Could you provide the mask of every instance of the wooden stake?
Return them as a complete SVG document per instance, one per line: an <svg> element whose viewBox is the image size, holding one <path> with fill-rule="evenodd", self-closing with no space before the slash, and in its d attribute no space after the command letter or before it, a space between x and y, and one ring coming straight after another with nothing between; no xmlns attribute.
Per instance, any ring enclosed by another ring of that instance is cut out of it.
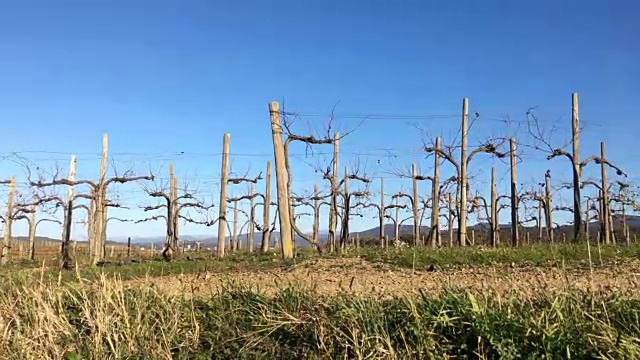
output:
<svg viewBox="0 0 640 360"><path fill-rule="evenodd" d="M333 144L334 146L333 151L332 188L329 219L329 242L330 252L334 252L336 247L337 226L338 214L338 207L337 198L339 189L337 188L338 180L339 145L339 133L335 131Z"/></svg>
<svg viewBox="0 0 640 360"><path fill-rule="evenodd" d="M604 244L610 244L610 239L611 225L609 222L610 218L609 216L610 212L607 181L607 176L605 160L606 160L606 152L605 143L601 141L600 145L601 149L601 177L602 199L603 199L602 206L602 214L604 228L603 233L604 238L603 239Z"/></svg>
<svg viewBox="0 0 640 360"><path fill-rule="evenodd" d="M265 195L263 209L263 221L265 228L263 229L262 236L261 250L263 254L264 253L268 252L269 248L271 231L270 230L270 209L271 195L270 197L271 189L271 160L267 161L267 165L265 183Z"/></svg>
<svg viewBox="0 0 640 360"><path fill-rule="evenodd" d="M448 224L449 246L450 248L453 247L453 226L454 222L453 217L455 209L451 193L447 193L448 199L448 207L449 211Z"/></svg>
<svg viewBox="0 0 640 360"><path fill-rule="evenodd" d="M218 233L217 256L221 258L225 256L225 248L226 236L227 220L226 216L227 206L227 191L228 171L229 151L230 147L229 143L231 134L227 133L223 137L223 148L221 168L221 184L219 205L218 228Z"/></svg>
<svg viewBox="0 0 640 360"><path fill-rule="evenodd" d="M10 260L11 253L11 249L13 213L13 203L15 188L15 176L11 176L10 186L7 203L7 207L5 219L5 226L4 233L2 250L0 260L0 265L6 265Z"/></svg>
<svg viewBox="0 0 640 360"><path fill-rule="evenodd" d="M432 184L432 198L431 221L431 247L441 246L441 238L439 218L440 217L439 208L440 193L439 190L439 161L440 163L439 153L441 145L441 138L437 136L435 145L436 149L434 153L434 170Z"/></svg>
<svg viewBox="0 0 640 360"><path fill-rule="evenodd" d="M548 170L545 175L545 187L546 219L546 225L549 243L554 243L553 217L552 206L552 198L550 180L550 174Z"/></svg>
<svg viewBox="0 0 640 360"><path fill-rule="evenodd" d="M319 233L319 227L320 207L320 203L318 185L314 183L314 193L313 206L314 210L313 215L313 239L316 243L318 241Z"/></svg>
<svg viewBox="0 0 640 360"><path fill-rule="evenodd" d="M458 241L460 246L466 246L466 238L467 198L467 162L468 140L468 99L464 97L462 110L461 143L460 180L460 197L458 227Z"/></svg>
<svg viewBox="0 0 640 360"><path fill-rule="evenodd" d="M127 255L126 253L127 258L130 258L131 254L131 237L128 237L127 242Z"/></svg>
<svg viewBox="0 0 640 360"><path fill-rule="evenodd" d="M342 251L346 249L347 244L349 237L349 228L350 206L349 181L349 174L348 167L345 166L344 181L343 179L344 193L344 205L342 223L341 229L340 246L340 250Z"/></svg>
<svg viewBox="0 0 640 360"><path fill-rule="evenodd" d="M31 216L29 222L29 236L28 253L28 257L32 262L35 258L35 241L37 221L36 219L37 215L37 208L36 204L38 200L38 195L33 195L32 199L31 212Z"/></svg>
<svg viewBox="0 0 640 360"><path fill-rule="evenodd" d="M247 243L249 253L253 253L254 249L254 245L255 220L254 197L251 197L250 200L249 224L248 245ZM253 182L250 185L250 194L254 194L255 190Z"/></svg>
<svg viewBox="0 0 640 360"><path fill-rule="evenodd" d="M499 245L499 221L498 217L497 196L496 176L495 171L495 167L492 167L491 170L491 216L491 231L490 244L493 248Z"/></svg>
<svg viewBox="0 0 640 360"><path fill-rule="evenodd" d="M542 225L543 215L543 205L542 207L543 202L539 200L538 201L538 242L542 244L543 234L543 229Z"/></svg>
<svg viewBox="0 0 640 360"><path fill-rule="evenodd" d="M573 92L572 97L572 138L573 152L572 156L573 164L573 181L574 203L574 241L579 240L581 229L582 220L580 185L581 170L579 152L579 127L578 104L578 94Z"/></svg>
<svg viewBox="0 0 640 360"><path fill-rule="evenodd" d="M73 208L74 186L69 184L68 189L68 194L65 210L63 230L62 234L61 257L60 268L69 269L72 267L72 261L69 250L72 220L73 216ZM68 181L73 185L75 179L77 159L75 155L71 155Z"/></svg>
<svg viewBox="0 0 640 360"><path fill-rule="evenodd" d="M417 171L417 167L415 163L412 166L412 182L413 188L412 205L412 209L414 224L413 234L414 240L414 246L419 245L420 241L420 225L418 210L418 196Z"/></svg>
<svg viewBox="0 0 640 360"><path fill-rule="evenodd" d="M400 232L399 224L400 226L399 219L399 212L400 206L399 201L400 197L396 195L395 220L395 244L394 244L396 247L399 246L399 230Z"/></svg>
<svg viewBox="0 0 640 360"><path fill-rule="evenodd" d="M277 193L280 230L280 239L282 247L282 257L285 259L290 259L294 257L292 240L291 235L292 230L290 213L289 190L287 187L287 177L284 146L282 137L283 135L278 102L272 102L269 106L272 133L274 148L274 154L276 165Z"/></svg>
<svg viewBox="0 0 640 360"><path fill-rule="evenodd" d="M234 215L233 228L232 242L231 247L230 247L232 251L236 251L242 248L241 244L239 244L238 239L238 229L239 225L238 212L238 201L234 201L233 210Z"/></svg>
<svg viewBox="0 0 640 360"><path fill-rule="evenodd" d="M95 225L92 229L94 232L92 235L92 239L94 243L93 250L94 250L93 259L94 265L104 262L105 254L105 245L103 242L103 236L105 224L105 195L106 191L105 186L105 181L107 166L108 142L108 134L103 134L101 166L99 181L97 189L97 194L94 195L96 199L95 204L95 213L93 217L93 221Z"/></svg>
<svg viewBox="0 0 640 360"><path fill-rule="evenodd" d="M511 197L511 234L512 246L516 247L518 246L519 238L518 229L519 225L518 216L518 203L519 205L517 190L516 156L516 146L515 139L511 137L510 142L510 155L511 177Z"/></svg>
<svg viewBox="0 0 640 360"><path fill-rule="evenodd" d="M381 248L385 248L385 228L384 230L385 223L384 218L385 220L385 201L384 196L385 198L384 185L384 178L380 177L380 200L379 223L379 236L380 240Z"/></svg>

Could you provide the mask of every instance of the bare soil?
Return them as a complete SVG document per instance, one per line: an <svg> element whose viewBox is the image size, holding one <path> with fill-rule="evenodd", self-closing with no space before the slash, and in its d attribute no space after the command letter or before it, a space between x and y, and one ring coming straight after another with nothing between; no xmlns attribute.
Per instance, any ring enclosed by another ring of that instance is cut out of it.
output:
<svg viewBox="0 0 640 360"><path fill-rule="evenodd" d="M488 294L494 294L499 297L514 293L525 298L543 292L547 294L570 291L583 291L590 290L608 292L618 291L634 296L640 295L640 261L630 261L614 265L592 268L572 268L566 269L550 267L540 268L503 265L497 266L471 266L466 268L451 270L417 271L413 273L411 269L400 269L387 264L369 263L364 259L321 259L311 260L287 269L273 269L256 272L242 271L234 271L227 273L203 273L133 280L126 282L131 286L149 285L169 294L200 297L217 293L223 284L232 283L249 286L267 293L292 285L304 288L313 288L323 295L334 295L340 293L349 293L379 297L402 296L424 294L428 296L435 295L447 287L461 288Z"/></svg>

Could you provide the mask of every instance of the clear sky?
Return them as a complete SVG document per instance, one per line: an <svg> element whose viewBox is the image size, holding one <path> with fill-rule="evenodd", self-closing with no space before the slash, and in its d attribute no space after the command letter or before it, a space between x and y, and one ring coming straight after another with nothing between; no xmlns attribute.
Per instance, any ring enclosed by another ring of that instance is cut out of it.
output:
<svg viewBox="0 0 640 360"><path fill-rule="evenodd" d="M153 1L131 0L97 1L0 1L0 118L5 126L0 133L0 178L17 175L19 191L27 195L25 171L13 162L16 153L50 171L58 160L66 173L70 154L78 155L78 178L97 178L102 134L109 133L110 156L120 173L132 166L139 175L152 169L165 180L169 162L174 161L181 182L197 188L197 194L217 204L222 138L225 131L231 134L232 169L239 175L261 172L273 154L267 103L284 100L285 110L303 114L293 127L298 134L307 134L310 127L321 130L335 105L335 128L344 131L365 123L341 142L340 164L354 167L358 161L375 180L371 190L377 200L379 178L384 176L388 193L410 188L410 181L391 176L393 168L407 168L415 161L428 173L433 162L420 150L426 135L443 135L445 144L454 140L459 129L462 98L469 97L471 114L481 114L470 133L470 146L490 136L515 132L498 120L508 117L521 127L516 134L521 142L529 141L523 126L526 110L534 105L543 125L557 124L561 130L554 141L559 144L570 137L571 92L580 94L580 119L585 128L581 139L582 157L599 152L599 141L606 141L609 159L625 169L633 181L638 180L636 102L640 94L639 69L640 5L634 1L280 1ZM555 183L571 179L566 159L544 161L544 155L528 149L518 170L520 182L542 181L545 170L551 169ZM310 191L314 183L327 186L307 163L323 163L329 158L324 155L305 156L305 147L293 146L295 192ZM136 220L145 216L137 206L154 203L137 184L114 186L112 194L131 210L112 211L112 215ZM503 192L508 189L507 165L482 155L471 163L470 172L478 177L471 189L486 194L490 166L495 163ZM163 235L162 223L128 224L112 222L109 228L110 238ZM377 224L371 213L352 221L352 230L363 230ZM215 234L217 229L186 225L181 234ZM42 223L38 235L59 236L59 226ZM16 236L27 233L23 220L14 226ZM584 178L598 175L596 164L586 168ZM73 237L82 238L86 230L76 224ZM229 195L240 195L248 189L235 185ZM427 195L428 183L421 183L421 194ZM332 151L325 146L315 150L323 154ZM299 223L309 230L309 217ZM442 177L452 174L447 166ZM0 192L6 199L7 185ZM567 206L571 197L563 194Z"/></svg>

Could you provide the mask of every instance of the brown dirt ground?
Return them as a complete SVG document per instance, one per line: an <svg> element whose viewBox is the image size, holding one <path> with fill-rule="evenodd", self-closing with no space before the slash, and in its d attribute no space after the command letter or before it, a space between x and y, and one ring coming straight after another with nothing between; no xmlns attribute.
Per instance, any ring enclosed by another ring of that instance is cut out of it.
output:
<svg viewBox="0 0 640 360"><path fill-rule="evenodd" d="M344 292L379 297L418 295L421 291L427 295L436 295L446 287L450 286L468 289L474 292L504 296L514 292L520 296L528 297L542 292L550 295L558 292L591 290L608 292L619 291L635 296L640 295L640 261L632 261L617 265L594 268L592 276L589 269L574 269L523 267L505 265L497 266L476 266L453 270L436 270L431 272L423 271L414 273L409 269L401 269L388 265L368 262L362 259L318 259L308 261L288 269L274 269L257 272L237 271L223 274L217 273L204 273L134 280L128 281L128 285L134 286L149 285L169 294L201 297L214 294L227 282L250 286L269 293L289 285L296 285L305 288L314 287L322 295L333 295Z"/></svg>

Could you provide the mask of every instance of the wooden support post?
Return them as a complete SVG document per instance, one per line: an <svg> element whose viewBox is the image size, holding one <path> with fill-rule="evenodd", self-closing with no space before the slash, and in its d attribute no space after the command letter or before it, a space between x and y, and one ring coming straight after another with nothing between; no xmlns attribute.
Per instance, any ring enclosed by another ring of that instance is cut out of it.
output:
<svg viewBox="0 0 640 360"><path fill-rule="evenodd" d="M272 133L276 166L277 192L281 243L282 247L282 257L285 259L290 259L294 257L293 248L293 244L291 236L292 227L291 222L289 200L289 190L287 187L287 177L284 146L282 137L283 135L278 102L272 102L269 106Z"/></svg>
<svg viewBox="0 0 640 360"><path fill-rule="evenodd" d="M255 220L254 197L250 198L249 220L249 224L248 245L247 243L249 253L253 253L255 244L254 245ZM250 185L250 194L253 195L255 191L254 185L252 182Z"/></svg>
<svg viewBox="0 0 640 360"><path fill-rule="evenodd" d="M590 240L590 231L589 227L590 223L590 199L586 199L585 219L585 223L584 230L586 241L589 242Z"/></svg>
<svg viewBox="0 0 640 360"><path fill-rule="evenodd" d="M500 229L498 216L497 195L497 189L496 180L495 167L491 167L491 197L490 201L491 203L490 207L491 215L491 229L490 244L492 247L496 247L499 245L500 237Z"/></svg>
<svg viewBox="0 0 640 360"><path fill-rule="evenodd" d="M399 246L400 234L399 235L400 231L399 212L400 206L399 201L400 197L396 195L396 201L395 206L396 204L395 211L395 244L394 244L396 247Z"/></svg>
<svg viewBox="0 0 640 360"><path fill-rule="evenodd" d="M384 182L384 178L380 177L380 194L379 227L380 227L379 232L379 236L380 240L381 248L384 248L386 244L384 240L385 238L385 220L384 222L386 212L385 209L385 201Z"/></svg>
<svg viewBox="0 0 640 360"><path fill-rule="evenodd" d="M169 217L167 219L167 226L170 227L170 231L169 246L172 251L178 252L178 206L179 208L178 201L177 179L175 176L174 165L172 161L169 168L170 172L170 186L168 210Z"/></svg>
<svg viewBox="0 0 640 360"><path fill-rule="evenodd" d="M538 222L537 220L538 226L538 242L542 244L543 234L543 229L542 225L543 215L543 205L542 207L543 202L539 200L538 201Z"/></svg>
<svg viewBox="0 0 640 360"><path fill-rule="evenodd" d="M37 221L37 208L36 203L38 200L38 196L33 194L32 200L31 211L31 215L29 223L29 236L28 253L28 257L32 262L35 258L35 241Z"/></svg>
<svg viewBox="0 0 640 360"><path fill-rule="evenodd" d="M452 194L448 192L447 196L448 204L448 213L449 211L448 223L449 246L449 248L453 247L454 238L453 235L453 231L454 217L453 217L455 209L453 201Z"/></svg>
<svg viewBox="0 0 640 360"><path fill-rule="evenodd" d="M72 185L68 185L68 194L66 204L64 208L65 213L64 218L64 222L62 235L61 258L60 267L64 269L70 269L72 266L72 261L69 250L71 230L72 228L73 208L74 186L76 170L77 159L75 155L71 156L68 180Z"/></svg>
<svg viewBox="0 0 640 360"><path fill-rule="evenodd" d="M106 194L105 181L107 166L108 142L108 135L103 133L102 152L100 174L97 190L97 194L93 194L96 198L95 205L94 226L92 230L95 232L92 235L94 243L93 250L94 250L93 259L94 266L105 261L105 244L103 241L104 228L106 227L105 220L106 203L105 196Z"/></svg>
<svg viewBox="0 0 640 360"><path fill-rule="evenodd" d="M550 243L554 243L553 217L552 204L552 197L550 181L550 174L548 170L545 175L545 192L546 214L546 222L545 220L548 235L548 239Z"/></svg>
<svg viewBox="0 0 640 360"><path fill-rule="evenodd" d="M338 212L338 200L337 198L339 190L337 187L338 181L339 144L339 132L334 132L333 151L333 156L332 183L331 196L329 220L329 244L330 252L334 252L336 247L337 228Z"/></svg>
<svg viewBox="0 0 640 360"><path fill-rule="evenodd" d="M460 201L459 208L458 231L458 241L460 246L466 246L467 202L467 190L468 186L467 171L468 132L468 98L463 99L462 115L461 138L461 150L460 173L460 177L459 181L460 185Z"/></svg>
<svg viewBox="0 0 640 360"><path fill-rule="evenodd" d="M319 227L320 207L320 203L318 185L314 183L314 188L313 209L314 207L313 216L313 224L312 235L315 242L319 242Z"/></svg>
<svg viewBox="0 0 640 360"><path fill-rule="evenodd" d="M439 219L440 218L439 207L440 194L439 190L439 161L440 163L439 153L441 145L441 138L437 136L435 145L436 149L434 153L434 171L432 183L432 198L431 221L431 247L441 246L441 237Z"/></svg>
<svg viewBox="0 0 640 360"><path fill-rule="evenodd" d="M574 241L579 240L582 222L581 199L580 183L581 171L579 152L579 127L578 104L578 94L573 92L572 97L572 140L573 152L572 156L573 164L573 182L574 204Z"/></svg>
<svg viewBox="0 0 640 360"><path fill-rule="evenodd" d="M263 209L263 221L265 228L263 229L262 236L261 249L262 253L266 253L269 249L271 232L270 229L270 218L271 186L271 160L267 161L267 165L265 183L265 193Z"/></svg>
<svg viewBox="0 0 640 360"><path fill-rule="evenodd" d="M12 228L13 216L13 204L15 188L15 176L12 176L10 182L10 187L8 195L7 204L7 208L5 218L5 227L4 232L2 250L0 260L0 265L6 265L10 261L11 253Z"/></svg>
<svg viewBox="0 0 640 360"><path fill-rule="evenodd" d="M510 156L511 178L511 197L511 234L512 246L516 247L518 246L519 238L518 229L519 225L518 216L518 205L519 203L517 191L516 154L516 146L515 139L511 137L510 142Z"/></svg>
<svg viewBox="0 0 640 360"><path fill-rule="evenodd" d="M341 228L340 247L341 252L346 249L349 236L350 199L349 186L349 174L348 167L345 166L344 181L343 179L344 193L344 204L342 224Z"/></svg>
<svg viewBox="0 0 640 360"><path fill-rule="evenodd" d="M227 208L227 192L229 152L230 146L229 144L230 140L230 134L226 133L223 137L223 148L221 168L221 184L219 205L218 226L218 233L217 256L221 258L225 256L226 230L228 225L226 216Z"/></svg>
<svg viewBox="0 0 640 360"><path fill-rule="evenodd" d="M600 145L601 149L601 158L603 161L600 162L601 166L601 188L603 189L602 194L602 216L604 228L603 229L603 240L604 244L610 244L610 239L611 225L609 222L610 218L609 215L610 211L608 191L606 166L605 162L606 158L606 152L605 143L601 141Z"/></svg>
<svg viewBox="0 0 640 360"><path fill-rule="evenodd" d="M126 253L127 258L130 258L131 256L131 237L128 237L127 242L127 255Z"/></svg>
<svg viewBox="0 0 640 360"><path fill-rule="evenodd" d="M235 251L237 251L242 248L241 244L239 244L238 239L238 229L239 225L238 212L238 201L234 201L233 210L234 216L233 227L232 242L230 248L230 250Z"/></svg>
<svg viewBox="0 0 640 360"><path fill-rule="evenodd" d="M412 182L413 188L412 205L412 209L414 224L413 234L414 240L414 246L420 245L420 225L418 209L418 190L417 177L418 175L417 170L417 166L414 162L412 165Z"/></svg>

